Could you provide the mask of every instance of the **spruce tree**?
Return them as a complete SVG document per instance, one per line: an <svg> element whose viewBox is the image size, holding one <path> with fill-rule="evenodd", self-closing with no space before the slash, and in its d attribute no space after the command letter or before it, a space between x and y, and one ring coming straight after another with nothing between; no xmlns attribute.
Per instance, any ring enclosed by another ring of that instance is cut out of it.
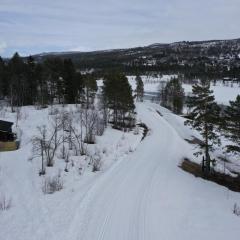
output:
<svg viewBox="0 0 240 240"><path fill-rule="evenodd" d="M235 101L230 101L230 105L225 109L224 116L224 123L225 129L226 131L225 136L232 141L232 144L227 145L227 150L236 154L240 155L240 95L238 95Z"/></svg>
<svg viewBox="0 0 240 240"><path fill-rule="evenodd" d="M204 141L201 145L201 151L195 154L204 154L203 163L203 168L206 174L210 173L211 165L211 161L209 152L213 149L213 145L220 142L215 130L217 129L217 125L219 122L219 114L220 110L218 106L214 101L213 91L210 90L210 83L205 80L201 80L200 83L193 86L192 93L193 96L190 97L188 101L188 105L192 110L189 117L193 120L188 120L184 123L190 125L195 129L198 130L203 137Z"/></svg>
<svg viewBox="0 0 240 240"><path fill-rule="evenodd" d="M26 101L25 101L27 105L31 105L35 104L36 100L37 92L37 81L36 70L35 72L36 65L32 56L29 56L27 59L26 72L27 88Z"/></svg>
<svg viewBox="0 0 240 240"><path fill-rule="evenodd" d="M65 60L64 61L63 77L65 88L65 97L66 103L73 104L71 103L75 103L77 92L76 86L75 69L73 64L71 60L69 59L67 59Z"/></svg>
<svg viewBox="0 0 240 240"><path fill-rule="evenodd" d="M135 80L136 82L136 91L135 89L136 93L136 97L137 101L141 101L141 102L143 101L144 91L144 84L141 77L138 75L137 75Z"/></svg>

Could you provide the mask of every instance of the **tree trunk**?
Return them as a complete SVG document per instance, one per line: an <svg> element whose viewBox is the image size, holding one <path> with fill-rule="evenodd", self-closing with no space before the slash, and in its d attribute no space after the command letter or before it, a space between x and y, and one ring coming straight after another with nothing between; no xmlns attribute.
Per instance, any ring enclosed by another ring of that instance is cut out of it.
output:
<svg viewBox="0 0 240 240"><path fill-rule="evenodd" d="M208 126L206 122L205 123L205 159L206 163L205 170L206 174L209 174L210 172L210 162L209 151L208 136Z"/></svg>

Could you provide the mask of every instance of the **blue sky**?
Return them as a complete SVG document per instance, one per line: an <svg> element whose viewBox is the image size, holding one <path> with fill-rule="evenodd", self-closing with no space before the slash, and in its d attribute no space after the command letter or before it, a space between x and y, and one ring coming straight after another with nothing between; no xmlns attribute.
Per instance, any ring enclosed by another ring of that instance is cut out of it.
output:
<svg viewBox="0 0 240 240"><path fill-rule="evenodd" d="M78 0L38 0L0 0L0 55L6 57L10 56L17 51L23 55L52 51L89 51L103 49L121 48L146 45L159 42L163 43L188 40L227 39L240 37L240 13L239 15L240 4L240 0L123 0L90 0L86 1Z"/></svg>

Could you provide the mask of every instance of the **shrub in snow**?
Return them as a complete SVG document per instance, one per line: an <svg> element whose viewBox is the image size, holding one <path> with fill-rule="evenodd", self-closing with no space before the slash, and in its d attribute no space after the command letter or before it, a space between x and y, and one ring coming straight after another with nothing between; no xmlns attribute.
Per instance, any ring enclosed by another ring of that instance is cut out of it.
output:
<svg viewBox="0 0 240 240"><path fill-rule="evenodd" d="M94 134L91 132L90 132L87 134L86 135L84 139L84 142L90 144L95 144L96 141L95 134Z"/></svg>
<svg viewBox="0 0 240 240"><path fill-rule="evenodd" d="M131 153L134 152L134 149L130 146L128 150L130 154Z"/></svg>
<svg viewBox="0 0 240 240"><path fill-rule="evenodd" d="M96 122L95 131L97 136L102 136L104 132L105 128L105 124L103 119L101 119L98 117Z"/></svg>
<svg viewBox="0 0 240 240"><path fill-rule="evenodd" d="M51 168L54 164L54 158L57 151L57 150L62 143L63 139L60 134L59 136L59 132L61 129L61 121L62 120L57 117L55 117L51 126L51 129L47 129L45 125L42 126L37 128L39 133L38 136L37 136L32 139L33 149L33 153L34 157L41 156L42 160L42 170L44 165L44 161L46 160L46 165Z"/></svg>
<svg viewBox="0 0 240 240"><path fill-rule="evenodd" d="M66 163L64 171L66 172L70 171L68 170L69 156L69 152L67 152L67 153L64 160L65 160L65 164Z"/></svg>
<svg viewBox="0 0 240 240"><path fill-rule="evenodd" d="M99 155L95 155L94 158L91 159L93 167L92 170L93 172L100 171L102 163L101 158L101 156Z"/></svg>
<svg viewBox="0 0 240 240"><path fill-rule="evenodd" d="M44 182L43 183L42 190L44 194L51 194L57 191L61 191L59 190L63 189L63 180L62 180L60 175L57 176L45 178Z"/></svg>
<svg viewBox="0 0 240 240"><path fill-rule="evenodd" d="M59 114L59 109L57 107L51 106L50 107L48 113L50 115L55 115Z"/></svg>
<svg viewBox="0 0 240 240"><path fill-rule="evenodd" d="M58 157L61 159L64 159L66 162L67 154L67 150L64 144L63 143L60 149L60 153Z"/></svg>
<svg viewBox="0 0 240 240"><path fill-rule="evenodd" d="M102 150L102 153L105 154L107 153L107 148L105 146Z"/></svg>
<svg viewBox="0 0 240 240"><path fill-rule="evenodd" d="M43 168L39 170L39 176L45 175L46 174L46 170L44 166Z"/></svg>
<svg viewBox="0 0 240 240"><path fill-rule="evenodd" d="M83 114L83 124L85 128L85 137L84 142L89 144L93 144L95 143L95 139L97 123L101 120L99 120L99 115L97 111L92 109L86 110L88 109L86 109Z"/></svg>
<svg viewBox="0 0 240 240"><path fill-rule="evenodd" d="M84 171L84 166L81 162L78 168L78 171L79 175L82 175Z"/></svg>
<svg viewBox="0 0 240 240"><path fill-rule="evenodd" d="M1 193L0 194L0 211L4 211L10 209L12 205L12 201L11 198L7 197L5 194Z"/></svg>
<svg viewBox="0 0 240 240"><path fill-rule="evenodd" d="M93 164L93 166L92 171L95 172L100 170L101 166L101 162L99 160L95 160Z"/></svg>
<svg viewBox="0 0 240 240"><path fill-rule="evenodd" d="M68 141L69 143L69 150L72 149L74 150L76 156L81 155L85 155L86 153L86 146L84 142L83 131L83 111L79 111L79 120L80 126L77 127L73 126L72 121L70 121L68 125L69 131Z"/></svg>
<svg viewBox="0 0 240 240"><path fill-rule="evenodd" d="M235 202L233 209L233 213L238 216L240 216L240 208Z"/></svg>
<svg viewBox="0 0 240 240"><path fill-rule="evenodd" d="M139 127L137 125L134 129L133 133L135 134L133 135L138 135L139 133Z"/></svg>

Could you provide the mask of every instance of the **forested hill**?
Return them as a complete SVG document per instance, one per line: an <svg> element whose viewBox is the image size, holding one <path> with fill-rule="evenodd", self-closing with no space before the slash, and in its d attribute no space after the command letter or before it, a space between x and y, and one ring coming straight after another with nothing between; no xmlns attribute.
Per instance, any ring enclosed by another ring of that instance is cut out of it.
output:
<svg viewBox="0 0 240 240"><path fill-rule="evenodd" d="M33 56L36 60L41 61L47 58L52 57L71 58L78 68L83 69L108 70L114 68L119 68L125 71L155 71L189 71L193 75L199 72L207 72L209 77L227 76L234 77L238 77L240 65L240 37L239 39L227 40L196 41L190 42L185 41L166 44L153 44L148 46L125 49L120 49L89 52L75 52L45 53Z"/></svg>

